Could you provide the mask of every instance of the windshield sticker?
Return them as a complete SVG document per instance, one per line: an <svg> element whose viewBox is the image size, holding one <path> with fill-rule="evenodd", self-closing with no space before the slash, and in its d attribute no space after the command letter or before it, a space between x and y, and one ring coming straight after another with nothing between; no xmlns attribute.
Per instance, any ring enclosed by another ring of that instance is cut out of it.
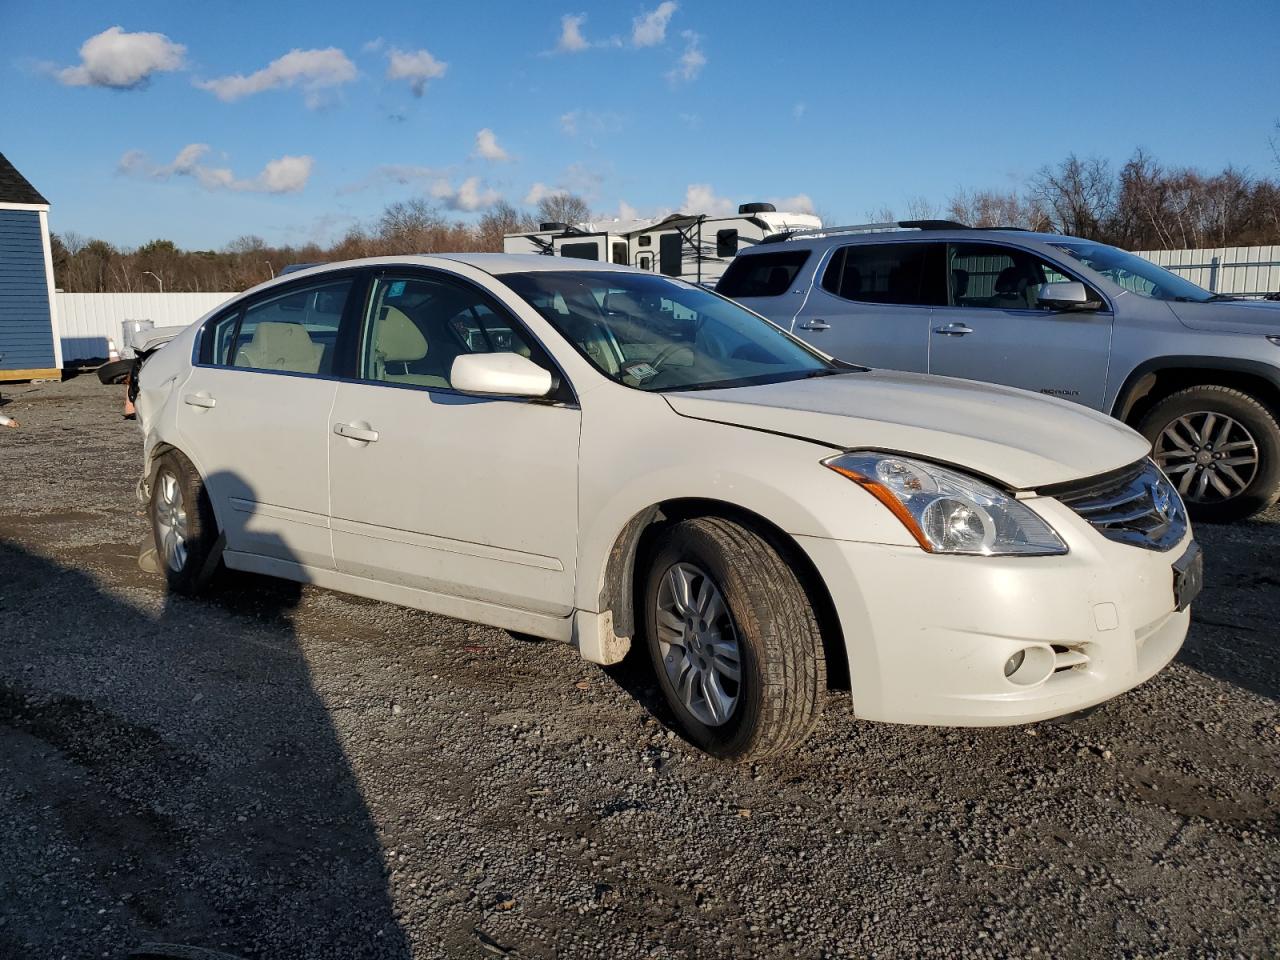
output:
<svg viewBox="0 0 1280 960"><path fill-rule="evenodd" d="M622 369L625 375L630 377L642 383L656 376L659 371L648 362L640 361L636 361L623 365Z"/></svg>

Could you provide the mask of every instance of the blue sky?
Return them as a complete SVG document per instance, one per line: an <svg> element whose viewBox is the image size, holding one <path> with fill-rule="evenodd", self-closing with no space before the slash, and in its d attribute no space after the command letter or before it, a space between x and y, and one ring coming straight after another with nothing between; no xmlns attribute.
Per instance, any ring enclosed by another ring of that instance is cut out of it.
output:
<svg viewBox="0 0 1280 960"><path fill-rule="evenodd" d="M941 203L958 188L1008 188L1072 151L1123 161L1140 145L1168 164L1218 168L1230 162L1262 175L1278 172L1268 140L1280 115L1280 3L989 2L889 3L670 2L363 2L312 0L305 4L2 0L0 9L0 149L52 200L52 227L130 245L165 236L189 247L218 247L247 232L278 242L327 241L396 200L422 195L470 220L498 195L521 207L541 190L574 189L603 214L724 206L757 199L807 198L822 214L849 222L887 205L903 215L913 196Z"/></svg>

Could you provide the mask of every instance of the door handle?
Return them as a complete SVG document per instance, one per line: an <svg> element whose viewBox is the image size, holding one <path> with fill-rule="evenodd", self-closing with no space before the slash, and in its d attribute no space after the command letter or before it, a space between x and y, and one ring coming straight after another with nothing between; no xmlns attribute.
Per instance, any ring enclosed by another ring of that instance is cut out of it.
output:
<svg viewBox="0 0 1280 960"><path fill-rule="evenodd" d="M376 442L379 437L378 431L345 423L334 423L333 432L337 435L364 443Z"/></svg>
<svg viewBox="0 0 1280 960"><path fill-rule="evenodd" d="M800 324L799 328L804 330L815 331L827 330L831 328L830 324L820 319L812 319Z"/></svg>
<svg viewBox="0 0 1280 960"><path fill-rule="evenodd" d="M934 328L934 333L949 336L963 336L974 332L972 328L961 322L955 322Z"/></svg>
<svg viewBox="0 0 1280 960"><path fill-rule="evenodd" d="M216 399L206 393L196 393L194 394L186 394L183 398L184 403L190 406L198 408L211 409L215 407L216 403Z"/></svg>

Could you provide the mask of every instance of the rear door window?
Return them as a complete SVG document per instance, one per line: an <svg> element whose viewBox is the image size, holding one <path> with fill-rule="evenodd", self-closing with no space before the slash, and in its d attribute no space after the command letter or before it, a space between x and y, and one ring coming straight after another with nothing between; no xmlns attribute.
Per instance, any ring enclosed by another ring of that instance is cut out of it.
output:
<svg viewBox="0 0 1280 960"><path fill-rule="evenodd" d="M752 298L781 296L789 291L799 272L811 255L811 250L786 250L774 252L744 255L736 258L729 266L716 287L718 293L731 298Z"/></svg>
<svg viewBox="0 0 1280 960"><path fill-rule="evenodd" d="M872 303L919 306L939 306L947 304L942 274L944 244L911 242L910 243L860 244L846 246L836 251L823 275L822 288L845 300Z"/></svg>

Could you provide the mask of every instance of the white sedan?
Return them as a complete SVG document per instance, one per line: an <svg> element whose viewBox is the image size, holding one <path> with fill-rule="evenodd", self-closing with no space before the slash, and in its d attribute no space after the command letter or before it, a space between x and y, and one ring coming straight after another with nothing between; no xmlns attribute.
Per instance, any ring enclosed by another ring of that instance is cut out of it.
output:
<svg viewBox="0 0 1280 960"><path fill-rule="evenodd" d="M903 723L993 725L1034 721L1085 709L1140 684L1169 662L1183 642L1202 564L1182 504L1135 431L1078 405L1003 387L862 368L834 361L733 302L686 282L600 263L569 263L560 258L477 254L382 258L311 267L246 292L188 329L143 364L137 408L146 443L142 493L171 589L196 593L223 564L571 643L587 661L616 663L634 642L647 646L659 682L690 741L719 757L758 757L796 748L815 723L829 683L850 688L857 717Z"/></svg>

